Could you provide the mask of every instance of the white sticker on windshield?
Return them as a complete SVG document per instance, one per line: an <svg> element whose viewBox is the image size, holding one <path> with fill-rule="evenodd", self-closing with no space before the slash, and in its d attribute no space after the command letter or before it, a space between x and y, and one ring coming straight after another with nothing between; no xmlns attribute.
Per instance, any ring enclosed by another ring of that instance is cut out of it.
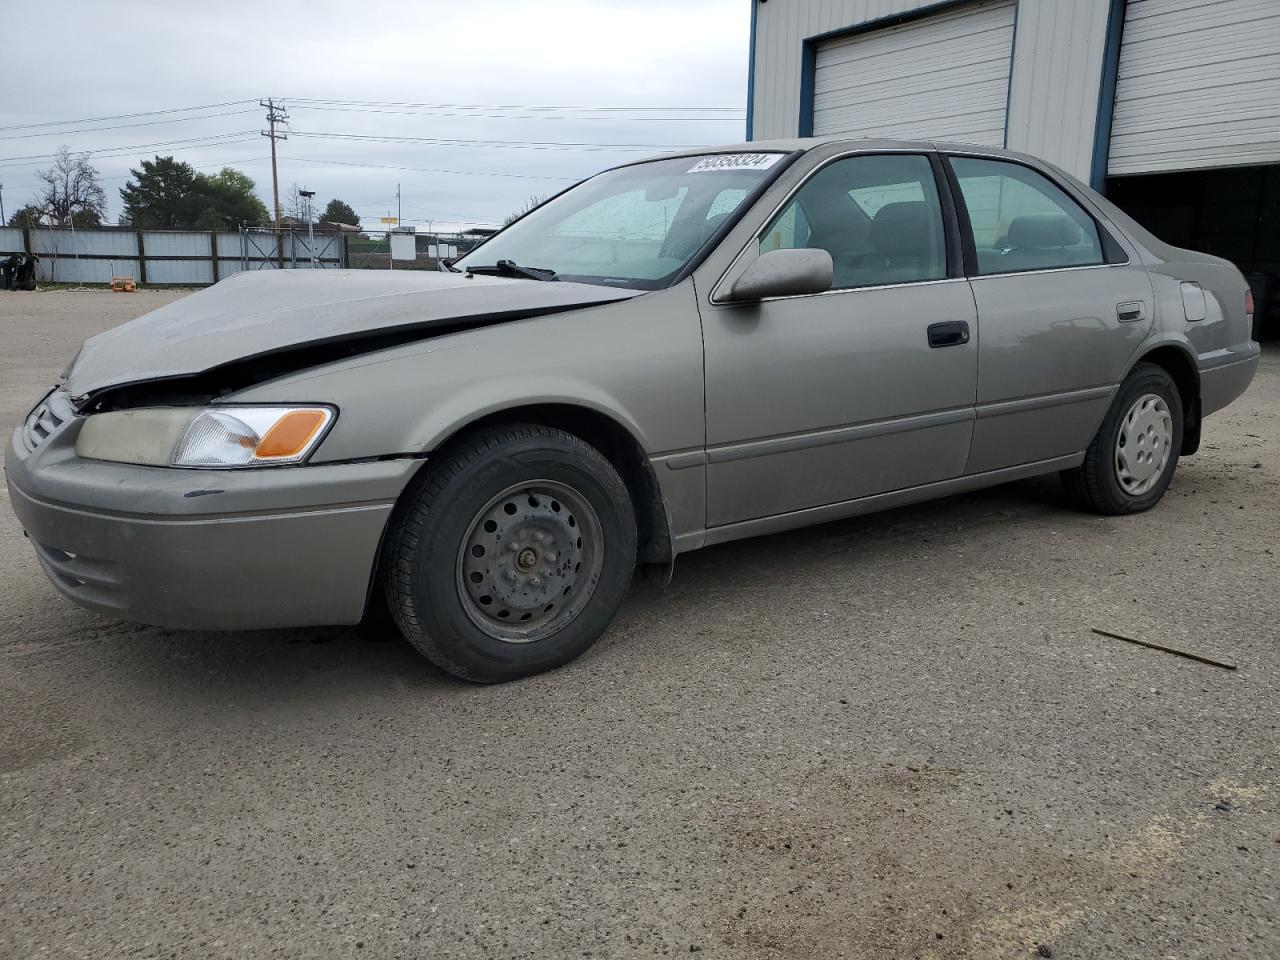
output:
<svg viewBox="0 0 1280 960"><path fill-rule="evenodd" d="M770 168L782 158L783 154L775 153L740 153L709 156L698 161L686 172L693 173L726 170L764 170Z"/></svg>

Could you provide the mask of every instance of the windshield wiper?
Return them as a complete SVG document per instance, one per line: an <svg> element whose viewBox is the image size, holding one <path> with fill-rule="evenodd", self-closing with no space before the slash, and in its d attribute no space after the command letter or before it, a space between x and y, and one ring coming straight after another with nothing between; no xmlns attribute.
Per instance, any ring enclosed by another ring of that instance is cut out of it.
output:
<svg viewBox="0 0 1280 960"><path fill-rule="evenodd" d="M501 259L495 265L468 266L465 271L472 273L524 278L540 281L556 281L558 277L555 271L547 268L528 267L522 266L509 259Z"/></svg>

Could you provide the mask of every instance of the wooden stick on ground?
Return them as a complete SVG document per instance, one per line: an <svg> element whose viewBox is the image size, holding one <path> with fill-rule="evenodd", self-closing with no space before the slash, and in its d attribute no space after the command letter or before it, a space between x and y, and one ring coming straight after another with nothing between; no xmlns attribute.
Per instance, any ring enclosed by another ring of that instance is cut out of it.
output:
<svg viewBox="0 0 1280 960"><path fill-rule="evenodd" d="M1237 670L1237 664L1211 658L1192 652L1151 642L1140 640L1095 628L1091 628L1092 632L1099 635L1156 650L1172 654L1205 664L1229 670Z"/></svg>

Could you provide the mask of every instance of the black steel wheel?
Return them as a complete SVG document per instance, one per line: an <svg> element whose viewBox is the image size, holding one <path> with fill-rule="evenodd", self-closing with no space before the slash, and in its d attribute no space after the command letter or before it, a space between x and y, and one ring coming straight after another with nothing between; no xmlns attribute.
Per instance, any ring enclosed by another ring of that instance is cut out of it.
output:
<svg viewBox="0 0 1280 960"><path fill-rule="evenodd" d="M604 632L622 603L634 568L637 536L634 511L624 482L606 458L584 441L563 431L538 425L494 427L474 435L432 464L409 493L392 523L384 556L387 603L404 636L433 662L461 678L479 682L501 682L560 666L584 652Z"/></svg>

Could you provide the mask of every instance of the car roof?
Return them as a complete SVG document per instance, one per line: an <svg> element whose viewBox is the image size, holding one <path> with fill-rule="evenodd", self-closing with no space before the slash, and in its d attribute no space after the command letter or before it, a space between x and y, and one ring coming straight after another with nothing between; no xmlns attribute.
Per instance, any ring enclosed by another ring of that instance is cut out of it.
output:
<svg viewBox="0 0 1280 960"><path fill-rule="evenodd" d="M659 155L663 158L706 155L710 154L784 151L789 153L796 151L809 151L819 147L835 144L844 145L857 149L911 150L972 152L1013 157L1024 156L1008 149L979 145L923 140L911 140L847 137L834 136L761 140L684 149Z"/></svg>

